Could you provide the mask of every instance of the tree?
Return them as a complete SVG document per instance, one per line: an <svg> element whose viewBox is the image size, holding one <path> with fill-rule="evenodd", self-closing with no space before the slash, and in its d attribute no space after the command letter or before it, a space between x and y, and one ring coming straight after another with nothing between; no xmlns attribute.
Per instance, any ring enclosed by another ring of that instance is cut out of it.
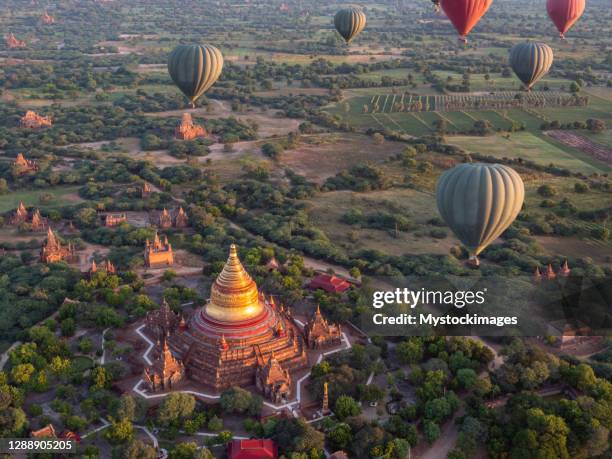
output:
<svg viewBox="0 0 612 459"><path fill-rule="evenodd" d="M456 379L461 388L468 389L468 390L472 388L475 384L478 377L476 373L473 369L469 368L462 368L457 371Z"/></svg>
<svg viewBox="0 0 612 459"><path fill-rule="evenodd" d="M157 459L157 453L154 447L148 445L141 441L136 439L129 442L125 447L121 456L125 459Z"/></svg>
<svg viewBox="0 0 612 459"><path fill-rule="evenodd" d="M196 402L193 395L180 392L174 392L167 396L162 403L158 412L158 422L162 425L168 425L175 424L188 417L191 416L195 408Z"/></svg>
<svg viewBox="0 0 612 459"><path fill-rule="evenodd" d="M351 429L347 424L343 423L337 425L330 431L329 431L326 438L332 447L333 450L343 450L347 448L351 443L353 438L352 434Z"/></svg>
<svg viewBox="0 0 612 459"><path fill-rule="evenodd" d="M357 402L351 396L345 395L341 395L336 401L334 407L334 414L340 419L344 419L351 416L358 416L361 412L361 408Z"/></svg>
<svg viewBox="0 0 612 459"><path fill-rule="evenodd" d="M401 362L405 364L415 364L420 363L423 358L423 347L421 339L417 337L412 337L404 341L403 341L396 346L396 352Z"/></svg>
<svg viewBox="0 0 612 459"><path fill-rule="evenodd" d="M92 383L91 388L94 390L99 390L104 389L108 387L112 381L112 377L109 371L105 367L98 366L93 369L91 373L91 379Z"/></svg>
<svg viewBox="0 0 612 459"><path fill-rule="evenodd" d="M133 427L132 422L126 419L117 421L113 420L110 427L105 431L105 436L109 442L114 443L123 443L129 441L133 438Z"/></svg>
<svg viewBox="0 0 612 459"><path fill-rule="evenodd" d="M587 129L594 132L601 132L605 130L606 129L606 125L604 121L600 119L597 119L591 118L586 120Z"/></svg>
<svg viewBox="0 0 612 459"><path fill-rule="evenodd" d="M439 438L441 432L439 426L434 422L429 420L424 422L424 433L426 441L431 444L432 443Z"/></svg>
<svg viewBox="0 0 612 459"><path fill-rule="evenodd" d="M119 405L117 409L117 417L120 419L127 419L131 421L134 421L136 417L136 409L137 407L136 402L132 396L128 394L123 394L119 400Z"/></svg>
<svg viewBox="0 0 612 459"><path fill-rule="evenodd" d="M228 413L247 413L253 415L258 414L261 410L263 401L261 397L239 387L233 387L221 393L220 403L223 410Z"/></svg>
<svg viewBox="0 0 612 459"><path fill-rule="evenodd" d="M188 442L186 443L182 443L178 444L175 448L170 451L169 455L169 459L194 459L197 451L198 445L194 442Z"/></svg>

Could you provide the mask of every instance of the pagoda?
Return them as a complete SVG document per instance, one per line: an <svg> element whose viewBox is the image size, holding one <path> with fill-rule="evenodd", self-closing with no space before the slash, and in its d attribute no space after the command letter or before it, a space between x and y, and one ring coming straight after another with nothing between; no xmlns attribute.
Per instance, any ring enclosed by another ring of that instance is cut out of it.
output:
<svg viewBox="0 0 612 459"><path fill-rule="evenodd" d="M25 41L20 40L15 37L13 33L8 33L5 37L5 41L8 48L11 49L15 49L24 48L27 46L26 45Z"/></svg>
<svg viewBox="0 0 612 459"><path fill-rule="evenodd" d="M16 226L26 222L28 218L28 212L23 202L20 202L18 207L13 215L9 220L9 225Z"/></svg>
<svg viewBox="0 0 612 459"><path fill-rule="evenodd" d="M145 261L145 266L148 268L156 268L166 266L174 265L174 259L172 247L166 236L162 242L156 232L152 243L147 239L146 241L144 257Z"/></svg>
<svg viewBox="0 0 612 459"><path fill-rule="evenodd" d="M164 229L171 228L173 225L172 217L171 216L167 209L164 208L160 215L159 214L158 223L158 227Z"/></svg>
<svg viewBox="0 0 612 459"><path fill-rule="evenodd" d="M171 213L166 209L164 208L162 212L158 214L157 218L153 219L155 225L162 229L175 228L184 228L189 226L189 220L187 214L182 207L179 207L178 211Z"/></svg>
<svg viewBox="0 0 612 459"><path fill-rule="evenodd" d="M329 324L326 319L322 316L319 305L307 324L304 329L304 333L307 344L309 348L316 349L327 347L331 345L340 344L342 336L340 326L336 324Z"/></svg>
<svg viewBox="0 0 612 459"><path fill-rule="evenodd" d="M141 195L143 199L149 196L153 191L151 186L148 182L144 182L141 192Z"/></svg>
<svg viewBox="0 0 612 459"><path fill-rule="evenodd" d="M22 175L27 174L33 172L37 172L39 169L38 163L34 160L30 160L26 159L22 153L19 153L13 163L13 167L17 175Z"/></svg>
<svg viewBox="0 0 612 459"><path fill-rule="evenodd" d="M166 338L164 338L158 358L154 361L152 366L144 369L144 379L151 391L166 390L172 389L174 385L183 379L185 372L183 364L173 356L168 346Z"/></svg>
<svg viewBox="0 0 612 459"><path fill-rule="evenodd" d="M42 23L46 25L51 25L55 23L55 18L49 15L47 11L45 11L41 18Z"/></svg>
<svg viewBox="0 0 612 459"><path fill-rule="evenodd" d="M47 228L48 224L47 220L41 215L38 209L34 210L31 215L31 217L22 201L18 207L13 215L9 220L9 225L17 226L24 224L28 224L31 231L41 231Z"/></svg>
<svg viewBox="0 0 612 459"><path fill-rule="evenodd" d="M177 323L177 318L168 321L168 344L173 353L185 366L186 374L192 381L219 391L235 386L250 386L254 384L263 395L276 402L287 399L291 390L291 372L304 368L308 365L308 359L301 335L288 313L280 310L259 291L256 284L245 270L238 257L236 246L232 245L227 262L211 287L210 299L185 322L181 320L177 325L171 325L170 321ZM155 330L148 327L151 332L160 332L159 327Z"/></svg>
<svg viewBox="0 0 612 459"><path fill-rule="evenodd" d="M42 116L31 110L27 110L25 114L20 120L19 126L23 128L35 129L47 127L52 127L52 122L49 116Z"/></svg>
<svg viewBox="0 0 612 459"><path fill-rule="evenodd" d="M181 122L175 129L175 139L180 140L192 140L199 137L204 137L208 135L204 127L194 123L190 113L183 113Z"/></svg>
<svg viewBox="0 0 612 459"><path fill-rule="evenodd" d="M70 243L66 246L63 246L51 229L49 227L45 243L41 249L40 256L40 260L44 263L52 263L62 261L73 261L75 254L75 249Z"/></svg>
<svg viewBox="0 0 612 459"><path fill-rule="evenodd" d="M116 274L116 267L111 261L107 259L102 265L98 266L94 259L90 265L89 274L91 278L94 275L98 272L105 272L108 274Z"/></svg>
<svg viewBox="0 0 612 459"><path fill-rule="evenodd" d="M188 226L189 226L189 219L187 214L181 206L174 217L174 227L177 228L184 228Z"/></svg>

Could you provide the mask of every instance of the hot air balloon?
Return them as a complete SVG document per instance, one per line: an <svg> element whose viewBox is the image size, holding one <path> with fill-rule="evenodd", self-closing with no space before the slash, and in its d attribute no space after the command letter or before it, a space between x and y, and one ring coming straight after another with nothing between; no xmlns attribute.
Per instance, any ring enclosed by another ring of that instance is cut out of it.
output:
<svg viewBox="0 0 612 459"><path fill-rule="evenodd" d="M334 24L336 29L345 40L347 44L364 29L366 22L366 17L362 10L358 8L352 7L350 8L342 9L337 12L334 17Z"/></svg>
<svg viewBox="0 0 612 459"><path fill-rule="evenodd" d="M458 32L462 41L467 41L466 37L472 29L478 22L486 12L494 0L440 0L440 5L442 9L448 17Z"/></svg>
<svg viewBox="0 0 612 459"><path fill-rule="evenodd" d="M507 166L499 164L463 163L445 172L438 181L436 190L437 206L442 217L457 237L470 250L470 262L478 266L478 254L503 233L516 218L521 209L525 194L523 181L517 172Z"/></svg>
<svg viewBox="0 0 612 459"><path fill-rule="evenodd" d="M173 81L180 90L188 97L191 102L193 108L197 99L216 82L221 73L223 65L223 57L220 51L212 45L179 45L169 54L168 65L168 71Z"/></svg>
<svg viewBox="0 0 612 459"><path fill-rule="evenodd" d="M549 16L557 28L562 39L564 39L564 35L582 15L585 9L585 0L547 0L547 11Z"/></svg>
<svg viewBox="0 0 612 459"><path fill-rule="evenodd" d="M510 51L509 62L514 72L525 85L527 90L531 90L534 84L548 72L553 62L553 51L549 46L543 43L526 42L515 45Z"/></svg>

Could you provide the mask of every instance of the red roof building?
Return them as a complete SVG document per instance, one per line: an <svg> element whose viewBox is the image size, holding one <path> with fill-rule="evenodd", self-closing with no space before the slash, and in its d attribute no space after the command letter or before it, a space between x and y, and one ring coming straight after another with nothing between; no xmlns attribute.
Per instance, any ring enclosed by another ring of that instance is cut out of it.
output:
<svg viewBox="0 0 612 459"><path fill-rule="evenodd" d="M329 293L342 293L350 288L350 283L347 281L333 275L325 274L319 274L314 277L308 286L311 290L321 289Z"/></svg>
<svg viewBox="0 0 612 459"><path fill-rule="evenodd" d="M228 459L278 459L278 449L274 441L269 439L250 439L248 440L233 440L228 447Z"/></svg>

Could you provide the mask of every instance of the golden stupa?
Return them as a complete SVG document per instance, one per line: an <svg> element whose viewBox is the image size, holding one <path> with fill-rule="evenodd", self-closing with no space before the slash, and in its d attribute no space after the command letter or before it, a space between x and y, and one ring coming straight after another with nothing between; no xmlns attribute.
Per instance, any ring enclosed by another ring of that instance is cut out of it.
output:
<svg viewBox="0 0 612 459"><path fill-rule="evenodd" d="M253 319L261 315L264 311L264 304L260 300L260 296L256 284L245 270L238 257L236 246L232 243L228 259L222 271L212 285L210 301L205 307L205 314L212 319L224 322L236 322Z"/></svg>

